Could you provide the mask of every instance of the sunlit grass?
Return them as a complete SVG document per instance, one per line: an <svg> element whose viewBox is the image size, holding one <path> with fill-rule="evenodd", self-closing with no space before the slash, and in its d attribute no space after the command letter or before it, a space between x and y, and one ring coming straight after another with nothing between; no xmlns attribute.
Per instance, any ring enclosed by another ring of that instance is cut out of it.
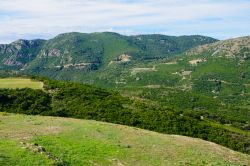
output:
<svg viewBox="0 0 250 166"><path fill-rule="evenodd" d="M42 89L43 87L43 82L36 81L30 80L32 79L20 78L2 78L4 79L0 79L0 88L8 88L12 89L23 88Z"/></svg>
<svg viewBox="0 0 250 166"><path fill-rule="evenodd" d="M36 161L42 164L52 165L62 161L66 164L71 165L132 165L136 166L143 165L196 165L236 165L245 165L250 162L249 155L233 151L219 145L198 139L173 135L167 135L125 126L87 120L82 120L67 118L48 117L36 116L17 115L6 113L0 113L0 164L6 162L13 164L20 160L19 165L33 165L32 162ZM45 148L47 152L56 157L58 161L46 158L46 153L37 153L28 148L24 149L21 141L30 144L36 144ZM17 156L23 156L22 158Z"/></svg>

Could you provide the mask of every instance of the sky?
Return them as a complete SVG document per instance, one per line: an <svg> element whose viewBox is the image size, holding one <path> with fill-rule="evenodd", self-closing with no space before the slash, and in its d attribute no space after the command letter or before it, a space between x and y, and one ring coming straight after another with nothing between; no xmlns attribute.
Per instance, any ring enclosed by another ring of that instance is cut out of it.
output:
<svg viewBox="0 0 250 166"><path fill-rule="evenodd" d="M0 43L9 43L19 39L35 39L39 38L48 39L62 33L71 32L82 32L87 33L108 31L120 33L126 35L149 34L182 35L201 35L210 36L219 39L225 39L242 36L250 35L250 0L0 0Z"/></svg>

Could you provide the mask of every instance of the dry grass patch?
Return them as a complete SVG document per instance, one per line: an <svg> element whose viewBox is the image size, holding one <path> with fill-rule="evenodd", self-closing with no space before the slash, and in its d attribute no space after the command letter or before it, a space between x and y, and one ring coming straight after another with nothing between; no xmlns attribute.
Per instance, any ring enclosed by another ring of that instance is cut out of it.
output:
<svg viewBox="0 0 250 166"><path fill-rule="evenodd" d="M41 89L43 89L43 82L35 81L30 79L22 78L2 78L4 79L0 79L0 88L7 88L11 89L24 88Z"/></svg>

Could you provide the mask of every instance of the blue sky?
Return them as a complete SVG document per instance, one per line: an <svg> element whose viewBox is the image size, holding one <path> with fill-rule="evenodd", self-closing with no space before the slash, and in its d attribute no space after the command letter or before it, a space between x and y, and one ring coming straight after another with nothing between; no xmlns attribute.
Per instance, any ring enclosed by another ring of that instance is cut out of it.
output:
<svg viewBox="0 0 250 166"><path fill-rule="evenodd" d="M0 0L0 43L8 43L21 38L28 39L43 38L47 39L61 33L76 31L81 32L93 32L112 31L127 35L154 33L170 35L190 35L197 34L209 36L221 39L250 35L250 0L33 0Z"/></svg>

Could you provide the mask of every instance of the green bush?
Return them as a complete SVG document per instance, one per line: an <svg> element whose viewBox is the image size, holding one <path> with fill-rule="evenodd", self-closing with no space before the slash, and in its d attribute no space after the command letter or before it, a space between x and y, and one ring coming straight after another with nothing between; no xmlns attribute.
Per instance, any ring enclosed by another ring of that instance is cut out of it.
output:
<svg viewBox="0 0 250 166"><path fill-rule="evenodd" d="M183 135L199 138L217 143L242 152L250 153L250 140L249 136L239 132L233 132L223 128L218 125L212 125L212 123L206 120L201 120L199 114L194 115L185 111L180 111L180 110L163 106L150 105L140 101L133 101L128 98L123 97L116 92L106 90L86 85L47 80L43 80L45 84L45 91L40 90L22 89L11 90L9 89L0 90L0 110L8 112L37 115L45 115L77 118L84 119L89 119L133 126L163 133Z"/></svg>

